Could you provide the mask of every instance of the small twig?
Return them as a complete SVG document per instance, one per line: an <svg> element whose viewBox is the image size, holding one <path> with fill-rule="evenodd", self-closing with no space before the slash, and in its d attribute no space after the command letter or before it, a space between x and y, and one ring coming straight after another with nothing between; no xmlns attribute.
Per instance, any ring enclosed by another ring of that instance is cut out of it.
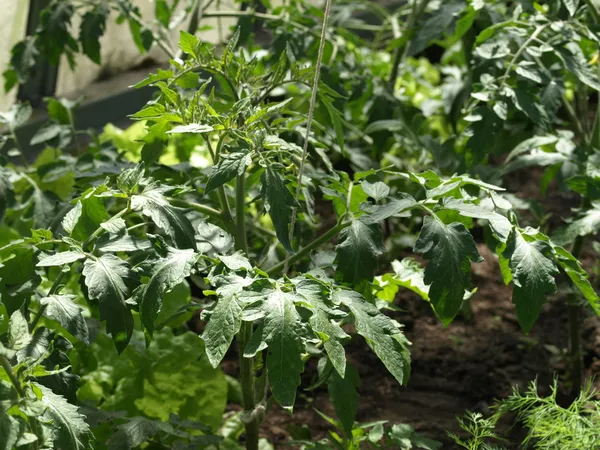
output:
<svg viewBox="0 0 600 450"><path fill-rule="evenodd" d="M308 153L309 141L317 95L325 43L328 20L331 12L332 0L327 0L326 2L320 40L311 95L307 119L307 123L302 156L299 169L295 198L295 203L298 204L302 183L304 168ZM292 240L297 216L297 207L293 206L290 228L290 241ZM285 263L287 268L289 258L286 257Z"/></svg>

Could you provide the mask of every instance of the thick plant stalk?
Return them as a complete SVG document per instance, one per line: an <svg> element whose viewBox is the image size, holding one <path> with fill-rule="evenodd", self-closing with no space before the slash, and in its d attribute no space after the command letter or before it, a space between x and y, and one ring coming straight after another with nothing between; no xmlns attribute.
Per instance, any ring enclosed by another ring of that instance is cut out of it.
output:
<svg viewBox="0 0 600 450"><path fill-rule="evenodd" d="M243 420L245 428L246 446L246 450L258 450L259 430L261 416L256 412L255 380L253 368L254 363L254 359L244 357L244 350L252 334L252 322L243 322L238 336L239 356L242 393L244 411Z"/></svg>
<svg viewBox="0 0 600 450"><path fill-rule="evenodd" d="M580 394L582 378L582 364L580 334L580 307L578 304L575 292L568 294L567 301L568 313L569 335L569 354L572 384L571 387L571 398L574 399ZM578 236L575 241L572 250L572 254L575 258L579 259L584 240L584 236Z"/></svg>

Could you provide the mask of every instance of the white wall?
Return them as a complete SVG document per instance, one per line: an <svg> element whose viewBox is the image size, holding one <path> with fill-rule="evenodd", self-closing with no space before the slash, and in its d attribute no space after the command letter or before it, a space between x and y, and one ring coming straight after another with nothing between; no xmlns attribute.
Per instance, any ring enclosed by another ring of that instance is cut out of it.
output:
<svg viewBox="0 0 600 450"><path fill-rule="evenodd" d="M13 45L24 37L28 10L29 0L0 0L0 99L0 111L6 111L14 101L18 90L15 87L8 95L4 91L4 81L1 74L7 69L10 57L10 51Z"/></svg>
<svg viewBox="0 0 600 450"><path fill-rule="evenodd" d="M141 55L133 41L127 23L117 25L114 20L117 15L113 15L107 22L106 32L101 41L101 53L102 65L98 66L84 55L77 55L76 60L77 66L74 72L70 69L66 60L61 61L55 95L59 96L82 90L97 79L103 71L108 71L112 75L122 72L137 66L149 58L159 63L168 61L168 55L155 43L148 54ZM217 28L218 23L216 18L201 20L201 26L210 25L214 29L197 34L201 38L206 41L216 43L219 39ZM142 16L149 23L154 17L154 0L135 0L134 2L139 8ZM179 29L187 29L187 21L171 32L171 48L178 50ZM229 27L237 23L237 18L221 18L222 33L226 37L228 33ZM232 10L240 7L234 5L232 0L221 0L221 10ZM73 24L75 29L78 29L79 24ZM182 7L187 2L181 1ZM217 10L215 6L210 10Z"/></svg>

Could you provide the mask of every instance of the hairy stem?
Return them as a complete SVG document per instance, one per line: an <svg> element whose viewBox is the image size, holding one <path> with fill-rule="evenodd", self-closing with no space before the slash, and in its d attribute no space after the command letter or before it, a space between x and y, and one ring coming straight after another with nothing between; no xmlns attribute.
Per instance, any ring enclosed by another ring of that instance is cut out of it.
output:
<svg viewBox="0 0 600 450"><path fill-rule="evenodd" d="M240 373L244 411L247 416L247 421L244 421L246 440L246 450L258 450L258 446L260 418L255 411L256 404L255 391L255 379L253 367L254 363L254 358L248 358L244 357L244 350L252 334L252 322L242 322L240 333L238 335Z"/></svg>
<svg viewBox="0 0 600 450"><path fill-rule="evenodd" d="M569 329L569 353L571 369L571 378L572 382L571 391L571 398L575 399L579 394L581 390L582 366L580 334L580 307L577 302L577 297L574 291L567 296L568 317ZM572 250L572 254L575 258L579 259L583 245L584 240L584 236L578 236L575 241Z"/></svg>
<svg viewBox="0 0 600 450"><path fill-rule="evenodd" d="M345 228L351 224L349 222L340 221L338 224L330 229L325 233L311 242L311 243L302 248L292 255L285 261L280 262L267 270L266 272L270 275L276 274L282 270L283 270L287 262L288 265L294 263L310 253L313 250L330 241Z"/></svg>
<svg viewBox="0 0 600 450"><path fill-rule="evenodd" d="M0 365L4 370L9 378L12 384L20 397L24 397L25 393L21 385L19 380L14 372L10 363L8 359L4 356L0 356Z"/></svg>
<svg viewBox="0 0 600 450"><path fill-rule="evenodd" d="M248 251L245 221L245 200L246 196L245 183L245 176L243 174L237 176L236 181L236 199L235 210L237 234L236 242L241 250L248 255Z"/></svg>
<svg viewBox="0 0 600 450"><path fill-rule="evenodd" d="M392 67L388 83L389 88L393 91L398 76L399 68L408 55L408 52L412 36L409 37L404 44L396 48L393 59ZM410 15L403 30L403 34L414 33L416 22L425 10L430 0L423 0L419 5L418 0L414 0L414 4Z"/></svg>
<svg viewBox="0 0 600 450"><path fill-rule="evenodd" d="M333 0L326 0L325 10L324 14L316 63L312 89L309 105L302 157L298 173L297 184L295 196L295 204L292 210L292 214L289 234L290 238L290 242L292 241L297 217L297 208L295 205L298 203L302 187L303 173L308 153L309 140L310 136L320 77L321 68L326 38L327 26ZM283 266L287 268L290 259L287 256Z"/></svg>

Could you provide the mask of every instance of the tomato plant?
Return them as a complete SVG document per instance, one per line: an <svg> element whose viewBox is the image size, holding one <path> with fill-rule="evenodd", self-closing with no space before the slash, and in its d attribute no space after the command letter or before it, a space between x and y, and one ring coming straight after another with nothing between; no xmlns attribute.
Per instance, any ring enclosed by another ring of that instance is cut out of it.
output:
<svg viewBox="0 0 600 450"><path fill-rule="evenodd" d="M348 19L349 7L327 1L324 10L299 1L267 11L212 11L198 2L186 2L183 15L175 14L179 2L156 1L155 19L149 23L128 0L108 2L52 1L42 14L38 30L15 46L5 80L7 90L29 78L38 52L52 62L80 51L99 63L99 42L112 9L128 24L141 52L158 44L170 58L169 67L157 70L132 88L152 86L157 95L131 118L138 123L128 136L107 128L103 134L76 130L77 103L55 98L47 101L49 121L31 141L46 147L33 163L14 131L32 115L28 104L17 104L0 118L6 129L0 174L0 295L1 430L7 448L134 448L143 444L160 448L260 448L259 427L275 402L292 413L307 362L317 360L317 386L326 385L337 419L324 416L337 429L326 443L311 444L311 435L299 433L296 441L307 448L439 448L439 444L416 433L410 425L358 424L358 373L346 356L345 344L359 334L401 386L410 377L410 344L400 324L385 314L400 287L420 294L443 324L449 325L472 297L471 265L483 261L471 231L483 230L505 283L513 283L512 299L520 327L530 332L561 271L570 278L572 315L578 294L600 315L600 301L578 259L583 236L596 231L594 186L595 122L572 110L573 97L582 109L599 82L585 60L598 39L587 22L597 16L593 3L565 2L546 6L530 2L509 6L504 2L410 2L391 13L373 4L361 4L377 18L378 26ZM566 184L584 197L582 216L554 235L519 223L518 213L500 182L511 171L536 164L550 166L550 179L571 162L577 172ZM211 45L195 36L202 17L237 16L242 21L224 46ZM238 380L229 380L243 411L222 423L229 383L218 369L227 354L238 354ZM275 38L263 48L254 41L247 19L260 22ZM166 29L179 26L186 15L191 17L188 31L181 31L178 51L170 45ZM198 309L205 324L198 340L183 324ZM444 48L443 70L418 56L434 47ZM398 240L412 237L415 255L399 261ZM574 131L556 129L562 106L570 113ZM509 152L504 168L492 167L490 155ZM75 12L82 16L79 34L72 37L70 23ZM365 39L343 29L347 25L374 33ZM572 318L573 340L578 334L576 317ZM512 139L499 138L514 129Z"/></svg>

